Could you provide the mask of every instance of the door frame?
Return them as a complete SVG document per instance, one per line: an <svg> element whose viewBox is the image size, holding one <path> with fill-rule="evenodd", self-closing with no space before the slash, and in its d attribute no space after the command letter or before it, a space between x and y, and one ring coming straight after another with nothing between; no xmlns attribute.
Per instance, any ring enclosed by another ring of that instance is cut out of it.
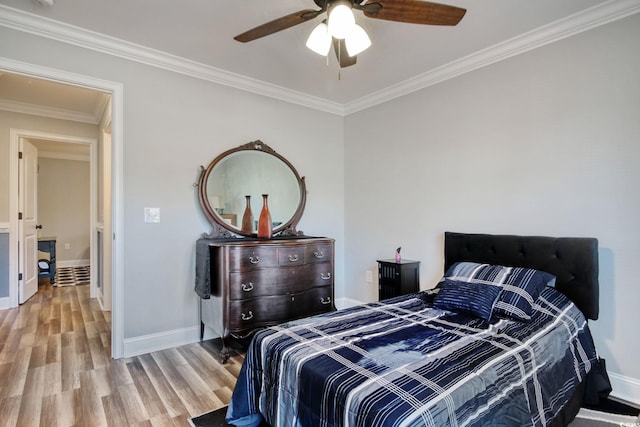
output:
<svg viewBox="0 0 640 427"><path fill-rule="evenodd" d="M111 356L116 359L124 357L124 286L123 191L123 120L124 112L122 83L104 80L88 76L0 57L0 70L55 82L77 86L108 93L111 97L112 162L111 169L113 246L112 247L112 308L111 331ZM17 146L10 140L10 180L9 221L10 251L17 252L17 160ZM10 303L12 307L17 307L17 281L18 276L16 259L10 259Z"/></svg>
<svg viewBox="0 0 640 427"><path fill-rule="evenodd" d="M28 140L33 139L52 141L73 144L79 144L88 145L90 150L89 158L90 168L90 207L89 211L90 261L91 270L95 272L97 247L96 246L95 231L97 219L97 156L98 140L94 138L79 137L70 135L10 128L10 159L18 159L18 152L20 145L20 139ZM17 201L16 210L12 209L10 204L10 211L13 217L17 217L18 208L20 205L20 196L15 185L10 184L11 188L9 193L11 201ZM13 294L18 288L13 286L13 280L15 280L17 286L17 274L10 274L10 300L13 308L15 308ZM95 275L90 275L90 297L94 299L96 292L96 280ZM10 261L11 265L18 266L17 258L12 258L13 249L17 251L17 245L11 243L11 236L10 238ZM13 234L16 241L19 233ZM13 167L14 160L10 160L10 163ZM19 223L16 219L16 227ZM16 166L18 161L15 161Z"/></svg>

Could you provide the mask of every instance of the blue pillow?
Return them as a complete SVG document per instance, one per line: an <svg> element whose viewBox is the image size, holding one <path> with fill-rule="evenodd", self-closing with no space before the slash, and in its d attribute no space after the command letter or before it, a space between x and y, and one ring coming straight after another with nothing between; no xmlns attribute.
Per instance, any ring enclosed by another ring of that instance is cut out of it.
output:
<svg viewBox="0 0 640 427"><path fill-rule="evenodd" d="M504 267L509 270L506 279L502 285L503 290L498 301L495 306L495 313L499 316L513 318L517 320L526 322L530 320L533 312L533 305L540 293L546 286L548 282L555 281L555 276L548 273L532 269L517 267Z"/></svg>
<svg viewBox="0 0 640 427"><path fill-rule="evenodd" d="M526 322L530 320L533 312L533 304L544 287L555 282L555 276L548 273L537 270L519 267L511 267L496 265L482 264L470 262L460 262L451 266L445 274L445 278L465 282L497 285L502 288L502 292L494 308L494 314L504 317Z"/></svg>
<svg viewBox="0 0 640 427"><path fill-rule="evenodd" d="M438 285L440 289L433 302L433 307L437 308L476 316L489 322L491 319L494 307L502 290L500 286L488 284L455 281L446 279Z"/></svg>

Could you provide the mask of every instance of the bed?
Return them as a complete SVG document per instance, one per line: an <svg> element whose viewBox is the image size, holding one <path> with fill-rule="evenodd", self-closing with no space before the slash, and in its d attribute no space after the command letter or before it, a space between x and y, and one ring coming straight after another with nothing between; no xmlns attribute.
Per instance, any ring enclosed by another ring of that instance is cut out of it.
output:
<svg viewBox="0 0 640 427"><path fill-rule="evenodd" d="M526 426L566 425L578 411L590 372L594 371L598 358L586 320L598 318L598 247L596 239L469 234L446 232L444 242L445 275L435 289L299 320L259 331L249 345L227 413L227 421L238 426L270 425L274 426Z"/></svg>

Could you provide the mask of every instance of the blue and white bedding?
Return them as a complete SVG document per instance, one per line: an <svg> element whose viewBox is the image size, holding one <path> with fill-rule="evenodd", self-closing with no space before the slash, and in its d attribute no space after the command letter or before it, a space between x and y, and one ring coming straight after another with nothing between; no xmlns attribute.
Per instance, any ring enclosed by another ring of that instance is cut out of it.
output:
<svg viewBox="0 0 640 427"><path fill-rule="evenodd" d="M301 320L270 328L257 333L248 349L227 414L227 421L238 426L259 424L264 417L271 426L508 426L546 426L571 397L575 388L590 370L597 356L585 318L573 303L553 288L545 287L535 301L530 322L521 322L507 318L484 320L473 315L433 308L433 291L422 292Z"/></svg>

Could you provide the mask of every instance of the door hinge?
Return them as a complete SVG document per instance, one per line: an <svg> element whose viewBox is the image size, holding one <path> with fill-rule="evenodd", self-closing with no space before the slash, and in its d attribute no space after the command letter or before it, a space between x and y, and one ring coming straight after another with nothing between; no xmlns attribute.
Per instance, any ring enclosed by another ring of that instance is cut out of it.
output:
<svg viewBox="0 0 640 427"><path fill-rule="evenodd" d="M23 274L21 273L19 273L18 278L19 281L23 280Z"/></svg>
<svg viewBox="0 0 640 427"><path fill-rule="evenodd" d="M22 212L19 212L18 215L18 220L22 220L23 219L23 215Z"/></svg>
<svg viewBox="0 0 640 427"><path fill-rule="evenodd" d="M18 158L21 159L23 158L23 153L21 152L18 153Z"/></svg>

